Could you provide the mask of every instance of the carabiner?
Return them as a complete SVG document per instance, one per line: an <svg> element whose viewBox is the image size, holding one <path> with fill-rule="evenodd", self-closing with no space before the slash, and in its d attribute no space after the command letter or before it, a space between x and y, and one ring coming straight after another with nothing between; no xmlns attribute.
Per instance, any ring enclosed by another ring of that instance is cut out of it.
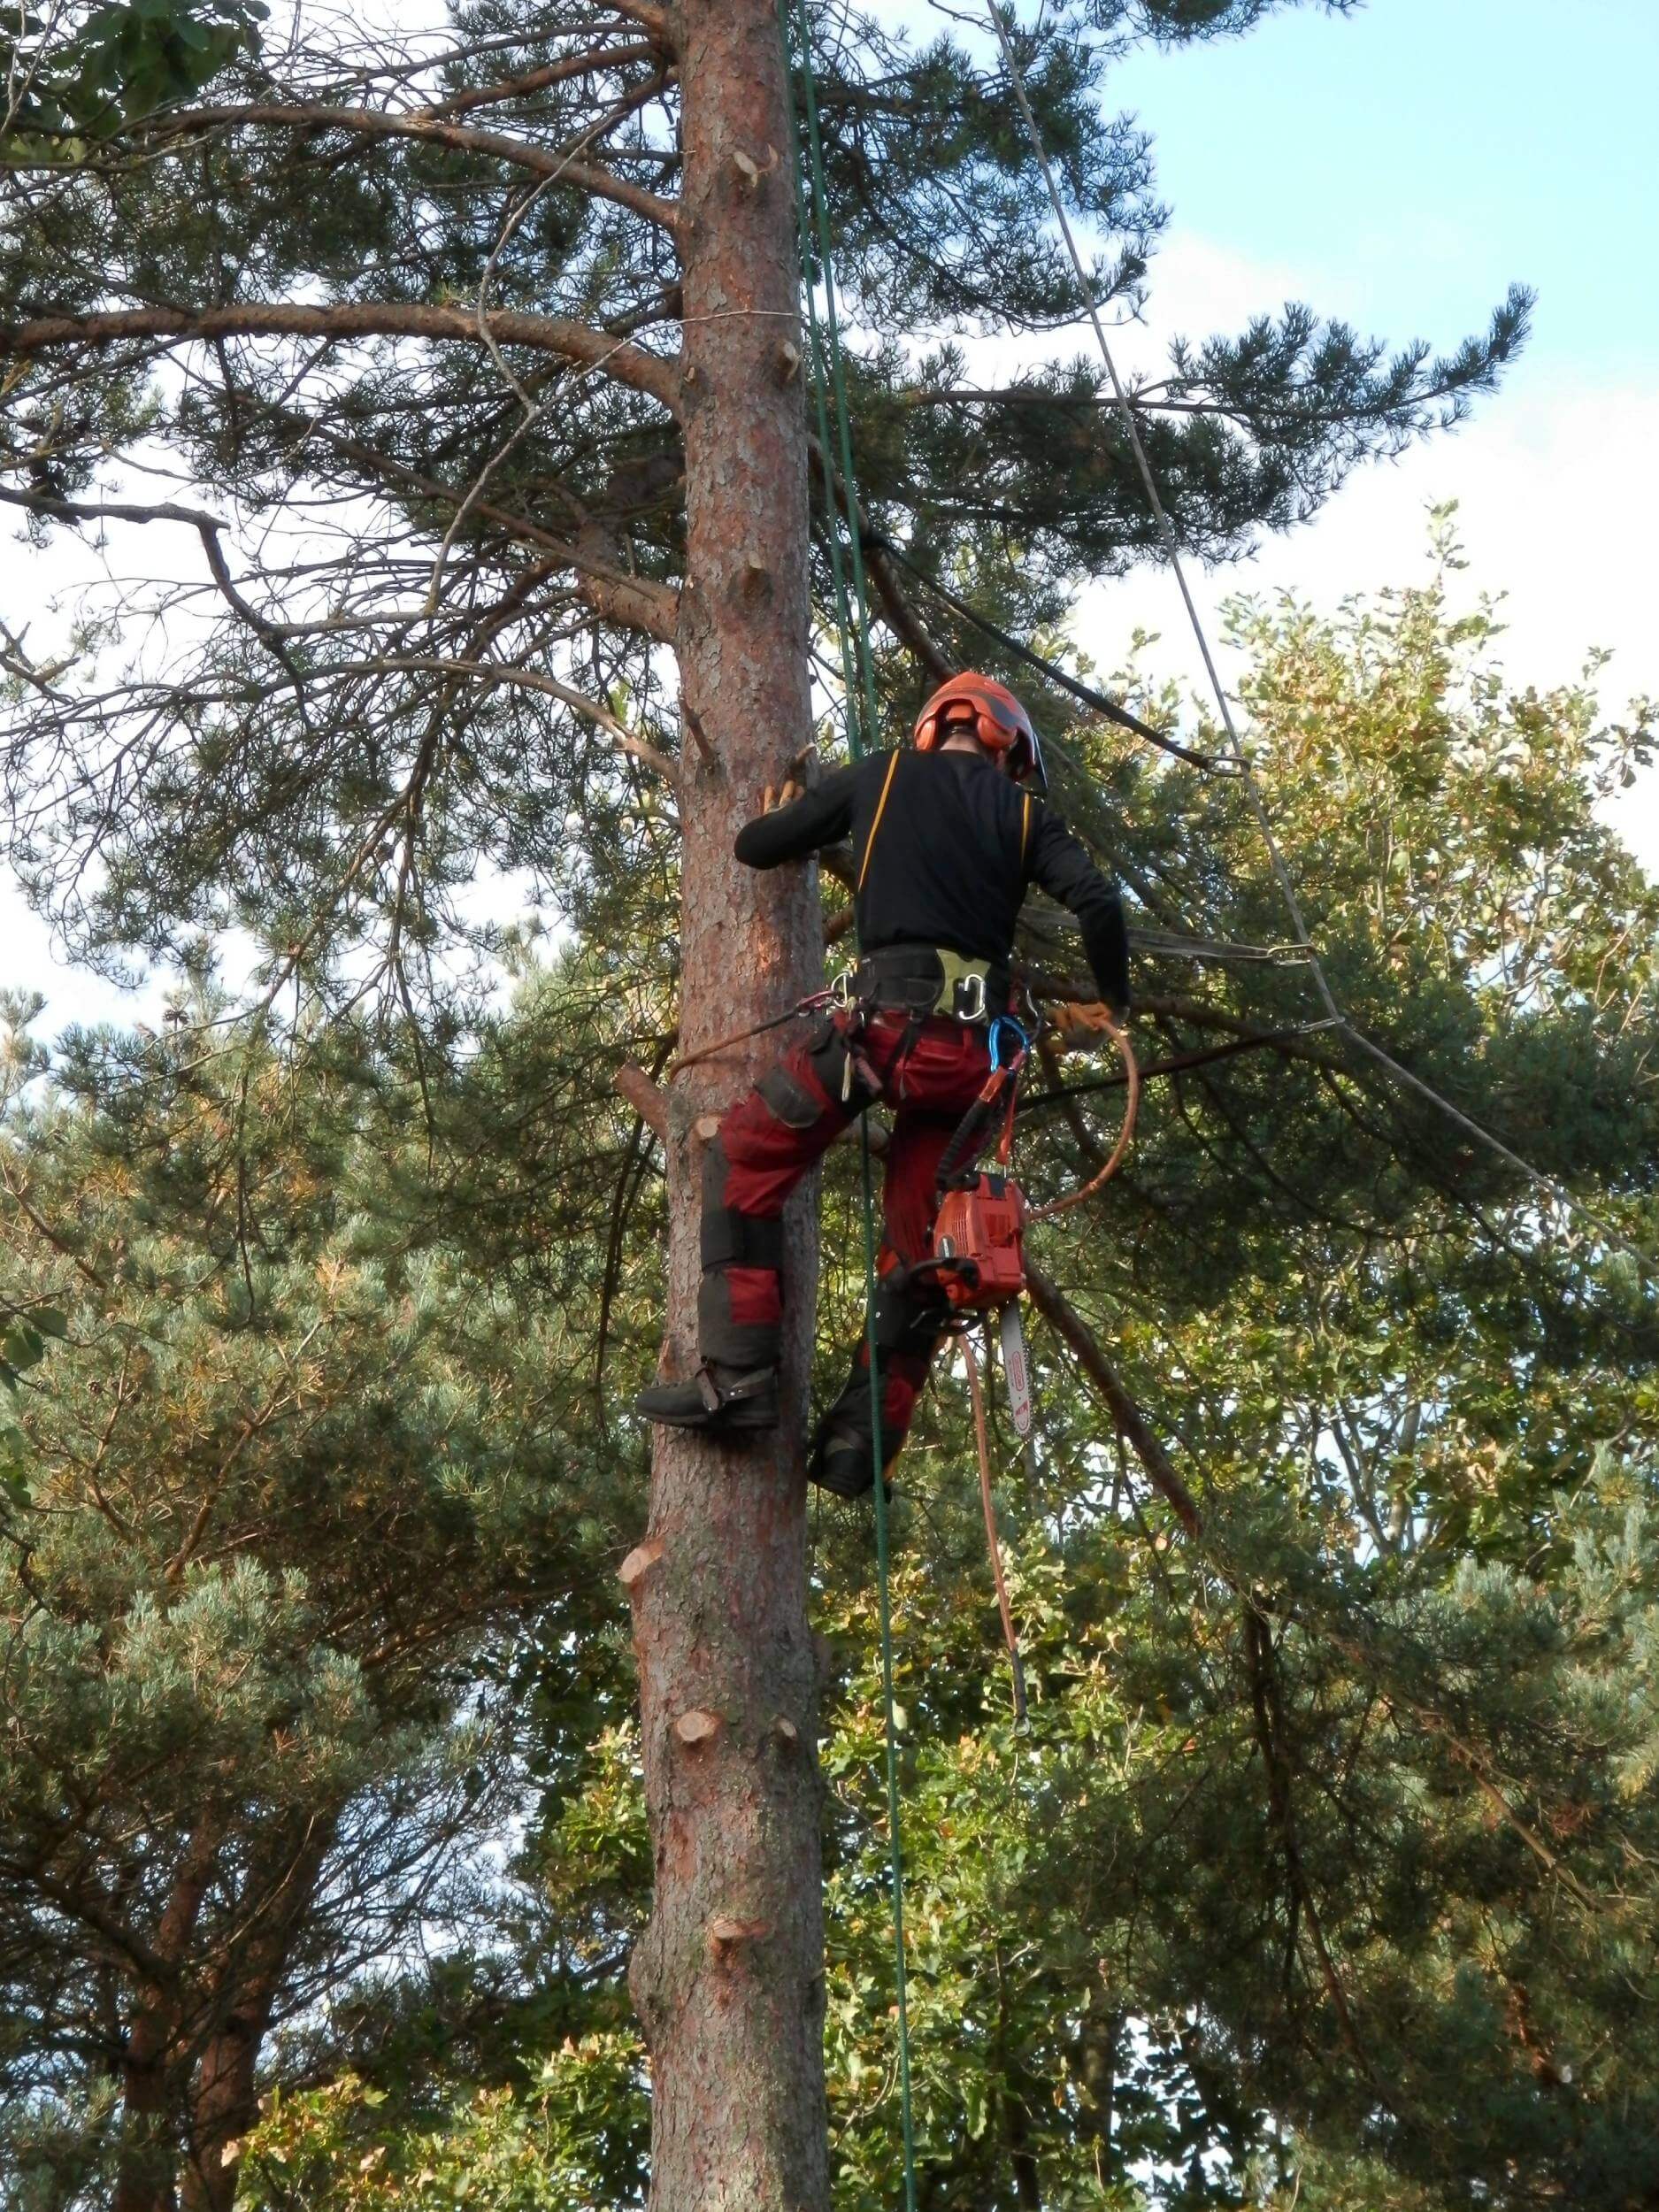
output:
<svg viewBox="0 0 1659 2212"><path fill-rule="evenodd" d="M989 1037L990 1064L993 1071L1000 1071L1004 1064L1002 1055L1002 1033L1005 1029L1011 1032L1017 1042L1007 1065L1016 1070L1022 1064L1029 1050L1030 1038L1018 1022L1010 1016L1005 1014L995 1017L990 1024Z"/></svg>

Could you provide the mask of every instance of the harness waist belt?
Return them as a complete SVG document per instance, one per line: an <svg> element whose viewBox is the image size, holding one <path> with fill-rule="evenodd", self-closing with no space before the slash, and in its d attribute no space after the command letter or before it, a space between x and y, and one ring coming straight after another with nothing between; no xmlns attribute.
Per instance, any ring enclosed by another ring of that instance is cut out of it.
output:
<svg viewBox="0 0 1659 2212"><path fill-rule="evenodd" d="M1013 995L1012 977L1006 964L965 956L947 948L902 943L868 954L848 975L849 998L885 1007L896 1007L914 1016L941 1015L969 1023L987 1021L1008 1013Z"/></svg>

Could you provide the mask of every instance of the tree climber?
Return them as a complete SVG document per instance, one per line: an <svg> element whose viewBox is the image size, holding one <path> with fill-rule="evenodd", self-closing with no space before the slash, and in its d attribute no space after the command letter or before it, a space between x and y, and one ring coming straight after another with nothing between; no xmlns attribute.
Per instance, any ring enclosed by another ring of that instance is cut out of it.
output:
<svg viewBox="0 0 1659 2212"><path fill-rule="evenodd" d="M732 1436L778 1424L783 1207L804 1175L850 1120L879 1100L895 1111L884 1176L884 1233L873 1328L882 1381L881 1456L884 1469L900 1449L948 1315L942 1296L913 1282L909 1271L926 1256L937 1202L935 1177L949 1141L990 1073L989 1024L1010 1004L1010 951L1025 891L1035 883L1076 914L1101 998L1121 1018L1130 1007L1127 941L1120 895L1065 825L1033 794L1045 786L1040 741L1021 703L999 682L966 672L940 688L922 709L911 748L872 755L832 773L805 795L765 794L762 813L738 833L736 858L758 870L806 858L850 834L856 860L856 918L862 954L842 1004L727 1111L704 1156L699 1328L702 1366L690 1380L646 1389L636 1405L652 1421ZM866 1342L841 1394L819 1426L809 1467L812 1481L844 1497L870 1491L875 1479Z"/></svg>

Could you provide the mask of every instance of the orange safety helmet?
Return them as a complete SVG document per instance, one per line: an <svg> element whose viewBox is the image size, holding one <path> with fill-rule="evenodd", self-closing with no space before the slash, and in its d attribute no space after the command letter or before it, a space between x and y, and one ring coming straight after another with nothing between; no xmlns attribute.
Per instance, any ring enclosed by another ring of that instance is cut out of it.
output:
<svg viewBox="0 0 1659 2212"><path fill-rule="evenodd" d="M1001 683L977 672L964 671L938 689L926 702L914 728L914 743L920 751L938 750L953 727L967 728L988 750L1008 757L1008 771L1016 781L1034 780L1041 788L1047 785L1040 742L1027 713L1016 695Z"/></svg>

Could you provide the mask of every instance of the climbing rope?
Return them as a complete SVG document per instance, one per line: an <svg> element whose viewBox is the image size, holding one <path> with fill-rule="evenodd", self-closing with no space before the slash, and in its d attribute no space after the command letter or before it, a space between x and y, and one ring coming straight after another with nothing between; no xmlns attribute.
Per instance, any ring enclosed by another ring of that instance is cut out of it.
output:
<svg viewBox="0 0 1659 2212"><path fill-rule="evenodd" d="M856 525L849 528L849 559L842 563L840 513L857 514L849 413L841 347L809 14L805 0L794 0L799 58L791 53L789 0L780 0L780 23L787 75L791 81L787 111L815 410L826 487L826 532L837 601L849 749L856 760L878 737L878 716L865 577ZM861 1117L861 1174L865 1273L865 1304L885 1747L902 2166L906 2212L917 2212L918 2202L904 1916L903 1863L887 1495L881 1436L881 1386L875 1324L878 1277L873 1177L867 1113ZM825 290L825 319L820 326L811 272L813 247L803 154L794 101L797 82L805 111L818 258ZM842 499L836 498L826 383L833 396Z"/></svg>
<svg viewBox="0 0 1659 2212"><path fill-rule="evenodd" d="M893 541L865 531L863 542L901 564L929 594L1010 656L1113 724L1141 738L1145 742L1206 772L1232 775L1238 772L1232 763L1194 750L1149 725L1096 687L1085 683L995 624L942 583Z"/></svg>
<svg viewBox="0 0 1659 2212"><path fill-rule="evenodd" d="M835 288L827 190L806 0L792 0L798 54L792 50L790 0L780 0L780 28L791 92L787 110L813 396L826 486L826 534L838 618L849 751L860 759L877 737L879 717L846 379ZM1651 1268L1656 1263L1609 1230L1559 1181L1536 1168L1361 1032L1338 1002L1306 924L1186 574L1177 534L1163 503L1030 102L1006 17L994 0L988 12L1021 115L1099 344L1127 438L1217 705L1233 771L1242 781L1294 933L1294 948L1272 949L1269 957L1289 954L1310 967L1329 1025L1565 1207L1591 1222L1606 1240ZM892 1625L890 1549L881 1445L881 1385L874 1324L878 1277L873 1175L866 1118L861 1144L868 1361L883 1698L905 2212L917 2212L917 2184L904 1924L902 1845ZM981 1495L1002 1624L1014 1670L1017 1711L1024 1717L1023 1675L995 1527L982 1387L970 1346L966 1362L979 1454ZM1128 1093L1124 1128L1110 1156L1091 1181L1033 1217L1049 1218L1091 1196L1118 1171L1127 1150L1139 1100L1141 1071L1120 1034ZM1192 755L1097 694L1086 703L1200 767L1219 764ZM826 297L821 322L811 273L814 246ZM804 147L795 111L797 87L808 125Z"/></svg>
<svg viewBox="0 0 1659 2212"><path fill-rule="evenodd" d="M849 750L857 760L877 739L879 718L845 371L835 290L826 182L806 0L780 0L780 27L790 95L787 101L813 397L826 487L826 535L838 617ZM1651 1268L1656 1263L1611 1231L1556 1179L1540 1171L1364 1035L1339 1005L1306 924L1182 565L1179 539L1162 499L1062 201L1002 11L990 0L990 16L1021 114L1100 346L1129 443L1219 709L1233 772L1241 779L1294 933L1292 948L1192 949L1196 957L1237 956L1305 960L1312 972L1327 1018L1315 1026L1339 1029L1360 1049L1573 1212L1589 1220L1607 1240ZM905 2212L917 2212L917 2182L904 1924L903 1870L886 1484L882 1466L880 1373L874 1324L878 1279L873 1175L866 1117L861 1147L867 1334L895 1990ZM995 1524L983 1389L970 1342L966 1361L979 1460L981 1496L1002 1625L1013 1667L1017 1717L1025 1718L1025 1684ZM1118 1171L1133 1134L1141 1077L1126 1040L1118 1034L1128 1094L1123 1133L1105 1164L1090 1182L1033 1217L1049 1218L1091 1196ZM1085 702L1201 768L1220 765L1152 731L1099 694ZM815 247L826 301L821 322L811 272ZM803 147L795 109L797 88L808 126ZM998 634L1001 643L1029 658L1015 641Z"/></svg>
<svg viewBox="0 0 1659 2212"><path fill-rule="evenodd" d="M1118 1174L1130 1148L1136 1127L1142 1086L1141 1071L1126 1033L1108 1014L1102 1025L1114 1041L1123 1063L1125 1090L1125 1106L1119 1133L1110 1155L1093 1178L1061 1197L1030 1213L1028 1225L1055 1218L1093 1197Z"/></svg>
<svg viewBox="0 0 1659 2212"><path fill-rule="evenodd" d="M1017 1725L1024 1727L1028 1715L1023 1662L1004 1571L993 1496L990 1455L983 1386L977 1361L975 1341L972 1335L964 1340L963 1350L976 1435L982 1509L1002 1626L1011 1668L1014 1714ZM989 1334L987 1325L984 1338L988 1356Z"/></svg>

